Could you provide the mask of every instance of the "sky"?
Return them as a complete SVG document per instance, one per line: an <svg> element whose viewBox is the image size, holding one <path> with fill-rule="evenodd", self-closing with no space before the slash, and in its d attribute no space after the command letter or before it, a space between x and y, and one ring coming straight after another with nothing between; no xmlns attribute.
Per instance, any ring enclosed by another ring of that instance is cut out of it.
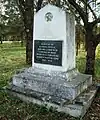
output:
<svg viewBox="0 0 100 120"><path fill-rule="evenodd" d="M4 14L4 10L5 10L3 5L0 0L0 11L3 15Z"/></svg>

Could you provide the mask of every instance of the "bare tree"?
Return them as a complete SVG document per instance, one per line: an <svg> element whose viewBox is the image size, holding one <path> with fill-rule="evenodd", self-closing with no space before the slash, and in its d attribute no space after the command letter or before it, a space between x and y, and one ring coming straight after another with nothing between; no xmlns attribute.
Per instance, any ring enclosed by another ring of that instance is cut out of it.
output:
<svg viewBox="0 0 100 120"><path fill-rule="evenodd" d="M76 0L68 0L68 1L78 12L83 21L85 30L85 41L87 54L86 59L86 66L85 73L94 75L95 67L94 68L95 62L95 51L97 46L100 42L100 33L98 34L97 35L95 31L94 33L95 26L99 23L100 23L100 18L97 18L95 13L92 9L88 2L88 0L80 0L82 4L83 3L85 7L85 11L84 8L77 3ZM91 11L94 17L93 21L91 22L89 22L88 13L88 9Z"/></svg>

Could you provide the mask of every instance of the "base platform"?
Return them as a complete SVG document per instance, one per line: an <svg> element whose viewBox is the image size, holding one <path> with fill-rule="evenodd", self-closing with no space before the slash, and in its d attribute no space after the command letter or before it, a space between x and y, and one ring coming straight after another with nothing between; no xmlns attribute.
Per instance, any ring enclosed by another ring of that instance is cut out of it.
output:
<svg viewBox="0 0 100 120"><path fill-rule="evenodd" d="M73 103L71 103L67 101L60 101L58 105L58 101L56 102L50 101L49 99L49 101L45 99L40 99L35 96L32 92L31 91L29 95L29 90L26 94L24 90L23 92L18 91L18 92L14 90L17 89L15 86L12 86L12 88L8 87L7 90L9 93L10 94L16 97L17 97L23 101L28 102L34 103L39 105L43 105L47 107L48 108L52 107L59 112L63 112L70 115L74 117L83 117L87 111L87 110L90 106L92 101L93 101L93 97L94 98L97 91L97 88L94 86L89 87L89 88L79 95L76 99L71 102ZM34 96L32 96L33 94Z"/></svg>
<svg viewBox="0 0 100 120"><path fill-rule="evenodd" d="M39 93L44 95L49 96L49 98L53 96L54 97L59 98L65 100L67 99L72 101L73 100L82 92L86 89L91 85L92 85L92 77L91 75L87 75L79 73L76 69L74 69L70 71L66 72L62 72L48 71L43 69L33 68L28 68L30 69L26 69L20 73L13 76L12 80L12 84L15 86L20 88L23 89L36 92L36 94Z"/></svg>
<svg viewBox="0 0 100 120"><path fill-rule="evenodd" d="M61 111L69 114L75 117L83 116L86 112L87 108L89 107L94 96L96 92L96 89L90 87L92 84L92 76L79 73L76 69L74 69L70 71L64 72L48 71L44 69L36 68L31 68L33 67L26 69L20 71L12 77L12 81L10 85L7 88L7 90L15 96L16 96L25 101L27 101L35 103L41 105L45 105L45 104L49 107L51 106L55 108L57 108L58 111Z"/></svg>

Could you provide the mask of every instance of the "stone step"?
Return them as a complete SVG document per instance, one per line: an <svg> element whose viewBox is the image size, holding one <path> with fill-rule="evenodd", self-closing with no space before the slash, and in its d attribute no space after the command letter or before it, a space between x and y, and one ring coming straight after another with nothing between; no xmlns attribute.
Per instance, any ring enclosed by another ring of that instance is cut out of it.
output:
<svg viewBox="0 0 100 120"><path fill-rule="evenodd" d="M93 86L88 87L88 89L83 92L76 98L75 99L73 102L75 104L85 105L86 103L90 101L90 100L94 95L94 94L97 89L97 87L92 85Z"/></svg>
<svg viewBox="0 0 100 120"><path fill-rule="evenodd" d="M68 102L70 101L64 100L60 98L59 99L57 98L52 97L50 98L44 94L39 93L34 91L25 90L24 88L22 91L22 88L14 86L15 85L11 85L11 86L7 88L7 91L11 94L15 96L20 98L20 99L24 101L29 102L35 103L41 105L45 105L45 106L50 108L51 107L55 108L57 111L66 113L72 115L70 116L79 117L83 117L87 110L90 106L93 99L97 91L97 88L94 86L89 87L89 88L79 95L76 99L71 102L73 103ZM47 99L48 98L50 99Z"/></svg>
<svg viewBox="0 0 100 120"><path fill-rule="evenodd" d="M12 84L18 87L32 90L38 92L42 93L40 94L45 94L51 97L52 96L53 96L64 99L73 100L82 92L89 87L92 83L92 77L90 75L80 74L82 73L75 74L75 73L70 76L70 74L68 79L67 81L67 77L62 78L62 76L58 75L57 76L52 74L45 74L45 75L33 72L34 73L28 72L22 72L24 73L20 73L16 75L11 79L13 79ZM69 74L71 73L66 73Z"/></svg>
<svg viewBox="0 0 100 120"><path fill-rule="evenodd" d="M73 116L76 117L83 117L87 111L91 104L93 100L93 99L95 96L98 88L95 86L90 86L90 87L78 96L73 102L73 104L65 104L64 106L66 113L68 113Z"/></svg>

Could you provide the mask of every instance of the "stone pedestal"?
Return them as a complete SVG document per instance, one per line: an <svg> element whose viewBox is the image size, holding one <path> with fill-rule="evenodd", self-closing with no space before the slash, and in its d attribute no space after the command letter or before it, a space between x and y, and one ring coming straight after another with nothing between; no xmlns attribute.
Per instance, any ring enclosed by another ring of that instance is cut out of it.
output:
<svg viewBox="0 0 100 120"><path fill-rule="evenodd" d="M92 79L91 75L87 75L79 73L76 69L66 72L60 72L50 71L52 72L43 69L35 68L29 68L21 71L17 74L12 77L12 81L7 89L9 93L16 97L18 97L22 100L26 102L30 102L45 106L49 108L52 107L57 110L57 111L66 113L72 115L70 116L79 117L85 116L84 115L91 104L92 101L96 93L97 89L93 86L92 85Z"/></svg>
<svg viewBox="0 0 100 120"><path fill-rule="evenodd" d="M13 79L12 84L23 89L30 90L40 93L41 95L43 94L45 95L43 99L47 98L48 96L48 99L56 98L64 100L74 100L77 96L91 85L92 85L92 77L89 75L85 75L80 73L75 69L74 69L70 71L64 72L48 71L44 69L36 68L30 68L23 71L23 72L16 75L11 79Z"/></svg>
<svg viewBox="0 0 100 120"><path fill-rule="evenodd" d="M97 88L94 86L89 87L87 90L80 94L77 98L72 101L65 100L61 100L59 97L59 99L54 97L54 99L52 96L52 98L40 93L38 93L38 92L27 89L26 89L19 87L15 86L11 84L7 89L7 90L9 93L10 94L14 96L19 98L24 101L27 102L36 103L34 104L42 105L48 108L52 107L56 110L60 112L63 112L72 116L77 117L83 117L87 111L87 110L90 106L97 91Z"/></svg>

